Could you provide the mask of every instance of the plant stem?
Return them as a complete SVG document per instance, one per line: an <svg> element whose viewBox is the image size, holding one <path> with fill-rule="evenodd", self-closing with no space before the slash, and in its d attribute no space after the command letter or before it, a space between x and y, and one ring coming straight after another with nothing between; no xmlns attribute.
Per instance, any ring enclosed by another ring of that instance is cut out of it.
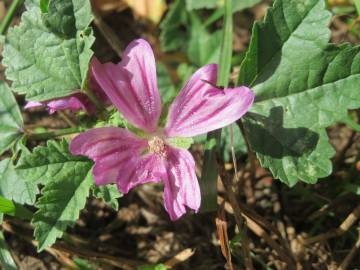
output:
<svg viewBox="0 0 360 270"><path fill-rule="evenodd" d="M90 100L94 103L97 108L97 109L102 110L104 109L104 106L103 105L90 89L86 87L85 90L84 88L85 93Z"/></svg>
<svg viewBox="0 0 360 270"><path fill-rule="evenodd" d="M33 133L27 134L27 138L30 140L44 140L53 138L61 136L73 134L78 133L85 131L85 129L81 127L76 127L74 128L69 128L51 131L47 132L39 133Z"/></svg>
<svg viewBox="0 0 360 270"><path fill-rule="evenodd" d="M216 147L212 147L211 149L205 151L204 160L201 176L200 186L202 195L202 203L201 210L202 212L213 211L217 208L217 190L218 168L216 159L218 147L220 145L221 137L221 129L220 129L207 133L207 140L208 144L211 140L216 140ZM225 3L224 17L223 38L221 48L221 52L219 61L219 65L217 85L226 88L228 85L231 67L233 32L232 9L232 0L227 0Z"/></svg>
<svg viewBox="0 0 360 270"><path fill-rule="evenodd" d="M7 30L13 18L18 7L22 4L24 0L13 0L11 5L8 11L0 25L0 35L4 35Z"/></svg>
<svg viewBox="0 0 360 270"><path fill-rule="evenodd" d="M248 156L250 164L250 168L251 178L250 176L251 181L255 178L256 164L256 158L255 154L252 149L249 141L247 132L246 131L242 121L241 122L241 118L237 123L240 129L247 147Z"/></svg>
<svg viewBox="0 0 360 270"><path fill-rule="evenodd" d="M97 27L110 46L116 53L119 57L122 57L123 47L124 47L122 43L118 37L112 29L105 23L96 9L94 7L93 11L94 17L94 23Z"/></svg>

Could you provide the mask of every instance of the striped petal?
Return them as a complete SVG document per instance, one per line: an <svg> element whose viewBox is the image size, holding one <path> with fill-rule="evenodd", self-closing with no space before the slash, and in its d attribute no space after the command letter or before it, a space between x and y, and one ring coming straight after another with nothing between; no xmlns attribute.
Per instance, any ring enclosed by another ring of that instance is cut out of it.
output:
<svg viewBox="0 0 360 270"><path fill-rule="evenodd" d="M146 131L151 133L156 131L157 125L161 112L161 101L157 85L155 59L150 45L145 40L139 39L130 43L124 53L122 61L118 64L108 63L102 64L94 58L92 62L92 70L97 82L107 95L111 101L131 124Z"/></svg>
<svg viewBox="0 0 360 270"><path fill-rule="evenodd" d="M217 65L211 64L199 69L190 79L185 85L170 107L169 112L167 125L165 129L166 136L171 137L190 137L209 132L210 131L221 128L234 122L244 115L248 111L252 104L254 99L254 93L248 88L244 86L234 88L220 89L215 86L217 79Z"/></svg>
<svg viewBox="0 0 360 270"><path fill-rule="evenodd" d="M35 108L42 107L43 105L43 103L39 102L32 101L28 101L24 107L25 110Z"/></svg>
<svg viewBox="0 0 360 270"><path fill-rule="evenodd" d="M69 109L73 112L74 112L78 111L82 109L86 111L87 111L88 108L91 103L89 102L85 96L81 96L81 94L80 94L76 96L72 96L54 100L47 102L46 105L48 109L50 114L52 114L56 112L57 111Z"/></svg>
<svg viewBox="0 0 360 270"><path fill-rule="evenodd" d="M101 185L111 183L117 183L120 191L126 193L136 185L148 182L155 182L160 181L160 174L159 170L163 170L162 163L158 163L158 159L152 155L141 155L143 151L148 145L147 140L139 138L127 130L119 128L105 127L107 128L99 128L90 130L79 135L73 139L70 145L71 154L87 156L95 162L93 173L96 184Z"/></svg>
<svg viewBox="0 0 360 270"><path fill-rule="evenodd" d="M76 112L80 110L83 110L90 114L94 113L96 110L96 108L85 95L81 93L78 93L67 97L46 101L41 102L37 102L29 101L24 107L24 109L29 109L33 108L42 107L43 106L47 108L49 112L49 114L53 114L57 111L67 110L71 110L72 112Z"/></svg>
<svg viewBox="0 0 360 270"><path fill-rule="evenodd" d="M166 169L167 169L166 175L163 179L164 183L164 205L166 210L169 214L171 220L176 220L186 213L188 207L196 212L199 210L201 201L200 189L195 172L195 162L190 152L186 150L173 148L169 147L167 157Z"/></svg>

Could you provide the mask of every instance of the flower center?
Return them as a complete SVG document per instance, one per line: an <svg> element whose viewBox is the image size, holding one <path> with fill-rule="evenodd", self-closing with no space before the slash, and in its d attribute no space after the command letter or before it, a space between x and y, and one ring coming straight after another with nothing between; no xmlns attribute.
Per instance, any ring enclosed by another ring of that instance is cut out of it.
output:
<svg viewBox="0 0 360 270"><path fill-rule="evenodd" d="M148 139L149 152L152 153L156 154L163 158L166 157L166 146L163 140L160 138L156 136L149 140Z"/></svg>

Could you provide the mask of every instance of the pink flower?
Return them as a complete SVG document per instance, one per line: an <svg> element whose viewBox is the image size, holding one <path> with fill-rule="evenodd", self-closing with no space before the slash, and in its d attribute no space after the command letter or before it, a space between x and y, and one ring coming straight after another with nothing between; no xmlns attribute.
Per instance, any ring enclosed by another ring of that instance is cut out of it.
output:
<svg viewBox="0 0 360 270"><path fill-rule="evenodd" d="M24 109L36 108L45 106L48 110L51 115L57 111L69 109L73 112L78 112L76 111L82 110L88 113L88 114L92 114L96 112L96 107L85 94L81 93L77 93L70 96L52 100L40 102L29 101L24 107ZM97 82L92 71L90 71L89 85L95 96L102 102L106 105L110 104L110 102L106 95ZM92 62L97 60L95 57L92 60Z"/></svg>
<svg viewBox="0 0 360 270"><path fill-rule="evenodd" d="M74 154L87 156L95 162L93 173L96 184L101 185L115 182L121 192L126 193L137 185L149 182L164 182L164 206L173 221L185 214L187 207L197 212L200 206L201 198L200 190L195 171L195 162L190 152L185 149L174 146L171 142L176 137L190 137L221 128L232 123L245 114L253 103L254 95L250 89L245 86L221 90L215 87L217 76L217 65L213 64L207 65L197 70L185 85L170 107L166 127L159 127L158 124L161 113L161 100L157 86L155 61L151 46L144 40L140 39L132 42L127 48L122 61L118 64L107 63L103 64L95 60L92 64L93 72L97 81L113 103L129 122L137 128L142 129L146 135L140 137L127 130L113 127L97 128L88 131L77 136L70 144L70 151Z"/></svg>
<svg viewBox="0 0 360 270"><path fill-rule="evenodd" d="M39 102L29 101L24 107L24 109L28 109L46 106L50 114L52 114L56 112L56 111L69 109L73 112L76 112L80 110L83 110L89 113L91 112L92 113L95 109L94 105L91 102L84 94L80 93L71 96L58 99L50 100L51 101Z"/></svg>

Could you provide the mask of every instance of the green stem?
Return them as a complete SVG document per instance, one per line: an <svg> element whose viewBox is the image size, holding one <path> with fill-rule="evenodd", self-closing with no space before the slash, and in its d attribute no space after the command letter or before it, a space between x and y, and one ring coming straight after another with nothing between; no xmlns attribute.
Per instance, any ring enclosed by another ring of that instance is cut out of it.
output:
<svg viewBox="0 0 360 270"><path fill-rule="evenodd" d="M360 16L360 0L354 0L354 2L357 12L358 16Z"/></svg>
<svg viewBox="0 0 360 270"><path fill-rule="evenodd" d="M221 129L220 129L207 133L207 140L208 144L212 140L216 140L216 147L212 147L212 149L206 150L204 156L204 164L202 170L200 185L202 197L202 202L201 211L204 212L216 210L217 206L217 181L219 172L216 158L221 139ZM228 85L231 66L233 32L232 9L232 0L225 0L224 17L223 38L221 48L221 52L219 61L219 65L217 85L226 88Z"/></svg>
<svg viewBox="0 0 360 270"><path fill-rule="evenodd" d="M27 139L32 140L44 140L67 135L79 133L85 131L85 129L81 127L78 127L74 128L69 128L52 131L40 133L31 133L26 135Z"/></svg>
<svg viewBox="0 0 360 270"><path fill-rule="evenodd" d="M18 7L22 4L24 0L13 0L11 5L8 11L0 25L0 35L4 35L7 30L13 18Z"/></svg>
<svg viewBox="0 0 360 270"><path fill-rule="evenodd" d="M224 7L220 7L222 8L218 8L204 23L204 27L208 27L209 26L221 18L224 14L224 9L225 11Z"/></svg>
<svg viewBox="0 0 360 270"><path fill-rule="evenodd" d="M256 163L256 156L252 149L249 141L248 134L245 128L241 119L237 122L240 129L243 137L246 144L249 162L250 164L250 174L251 172L250 178L252 181L255 177Z"/></svg>
<svg viewBox="0 0 360 270"><path fill-rule="evenodd" d="M104 109L104 106L103 105L90 89L86 88L85 91L86 94L89 99L94 103L97 108L97 109L102 110Z"/></svg>

